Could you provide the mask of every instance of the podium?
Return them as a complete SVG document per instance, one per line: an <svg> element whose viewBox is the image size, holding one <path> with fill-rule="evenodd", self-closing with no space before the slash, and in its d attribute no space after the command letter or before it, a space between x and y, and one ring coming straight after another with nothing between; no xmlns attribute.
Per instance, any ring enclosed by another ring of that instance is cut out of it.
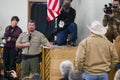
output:
<svg viewBox="0 0 120 80"><path fill-rule="evenodd" d="M52 50L51 50L47 48L43 48L42 51L42 61L41 68L42 66L41 70L42 69L41 71L43 80L58 80L63 77L60 72L59 66L62 61L69 60L73 63L74 63L75 57L75 55L77 47L72 47L62 46L58 46L60 47L56 47Z"/></svg>
<svg viewBox="0 0 120 80"><path fill-rule="evenodd" d="M51 50L47 48L42 48L42 59L41 68L41 72L43 80L58 80L63 77L60 72L59 66L61 62L65 60L70 60L75 66L75 56L77 47L72 47L62 46L58 46L60 47L56 47L52 50ZM109 80L114 80L114 75L116 71L116 69L114 69L110 71L109 76Z"/></svg>
<svg viewBox="0 0 120 80"><path fill-rule="evenodd" d="M40 71L42 75L43 80L58 80L63 77L60 72L59 66L62 61L69 60L75 65L75 56L77 47L60 46L59 46L57 46L52 50L51 50L47 48L43 48L41 49L42 51L42 62L39 64L41 64L40 69L41 69ZM114 70L110 71L109 76L109 80L114 80L114 75L116 71L116 69L112 69ZM20 78L21 66L21 64L17 64L17 68L16 70L19 78ZM3 48L1 47L0 47L0 54L1 56L3 52ZM2 57L0 57L0 62L3 63Z"/></svg>

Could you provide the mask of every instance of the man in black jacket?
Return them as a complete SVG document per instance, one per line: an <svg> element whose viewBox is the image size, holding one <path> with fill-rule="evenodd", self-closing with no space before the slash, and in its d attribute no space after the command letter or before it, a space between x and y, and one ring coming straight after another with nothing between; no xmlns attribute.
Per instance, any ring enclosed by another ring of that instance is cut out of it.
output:
<svg viewBox="0 0 120 80"><path fill-rule="evenodd" d="M59 30L57 34L57 40L56 41L57 45L66 45L67 43L68 33L70 36L70 43L75 43L77 39L77 26L74 22L76 14L75 8L74 10L71 6L71 1L73 0L64 0L63 5L61 7L61 13L58 17L57 20L58 30Z"/></svg>

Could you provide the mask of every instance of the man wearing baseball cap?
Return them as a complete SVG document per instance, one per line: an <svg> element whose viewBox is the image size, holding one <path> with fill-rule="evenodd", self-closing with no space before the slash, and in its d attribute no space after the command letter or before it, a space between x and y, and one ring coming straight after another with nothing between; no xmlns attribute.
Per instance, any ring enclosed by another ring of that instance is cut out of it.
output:
<svg viewBox="0 0 120 80"><path fill-rule="evenodd" d="M80 43L76 52L76 66L77 70L82 71L83 71L83 72L82 76L83 80L108 80L108 72L112 70L111 69L115 68L115 67L118 62L118 56L115 48L112 43L105 38L103 37L106 32L106 28L102 26L102 24L98 21L93 21L93 23L88 27L91 33L89 37L80 42Z"/></svg>

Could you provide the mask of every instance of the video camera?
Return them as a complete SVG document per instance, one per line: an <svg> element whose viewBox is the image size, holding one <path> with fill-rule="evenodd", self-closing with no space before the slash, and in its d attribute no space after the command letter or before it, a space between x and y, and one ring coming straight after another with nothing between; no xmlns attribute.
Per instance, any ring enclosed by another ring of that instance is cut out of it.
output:
<svg viewBox="0 0 120 80"><path fill-rule="evenodd" d="M107 4L109 5L105 4L104 7L104 12L107 14L112 14L114 9L118 8L116 7L118 6L115 6L111 3Z"/></svg>

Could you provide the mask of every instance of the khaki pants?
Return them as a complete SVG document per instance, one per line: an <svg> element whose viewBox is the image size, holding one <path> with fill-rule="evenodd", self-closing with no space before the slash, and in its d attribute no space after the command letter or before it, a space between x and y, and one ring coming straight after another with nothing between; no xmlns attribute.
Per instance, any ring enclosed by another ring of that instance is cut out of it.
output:
<svg viewBox="0 0 120 80"><path fill-rule="evenodd" d="M109 41L113 42L113 40L115 40L118 35L118 30L113 28L114 27L108 27L107 32L105 35Z"/></svg>
<svg viewBox="0 0 120 80"><path fill-rule="evenodd" d="M34 73L40 73L40 68L39 57L34 57L36 58L23 59L22 58L21 67L21 77L23 78L27 76L29 76L30 72L33 74Z"/></svg>

